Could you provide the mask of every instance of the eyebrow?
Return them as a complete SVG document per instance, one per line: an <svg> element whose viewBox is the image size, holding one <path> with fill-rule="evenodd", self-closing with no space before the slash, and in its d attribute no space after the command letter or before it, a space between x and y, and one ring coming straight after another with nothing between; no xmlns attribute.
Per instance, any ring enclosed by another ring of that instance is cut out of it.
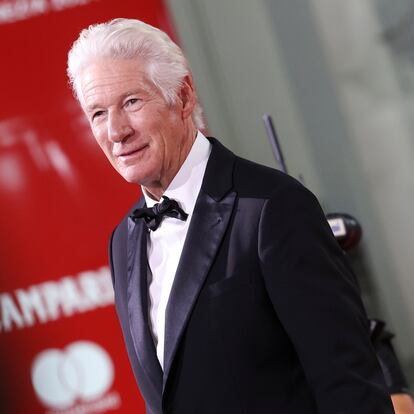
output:
<svg viewBox="0 0 414 414"><path fill-rule="evenodd" d="M96 109L100 107L101 107L101 105L95 104L93 105L89 105L85 107L85 110L88 112L92 112Z"/></svg>

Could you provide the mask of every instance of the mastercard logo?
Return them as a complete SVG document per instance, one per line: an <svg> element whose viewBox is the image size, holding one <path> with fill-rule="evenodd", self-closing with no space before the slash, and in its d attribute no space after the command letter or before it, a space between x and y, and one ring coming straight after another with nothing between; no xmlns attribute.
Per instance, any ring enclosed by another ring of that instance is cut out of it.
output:
<svg viewBox="0 0 414 414"><path fill-rule="evenodd" d="M114 380L114 369L112 360L106 351L97 344L89 341L78 341L69 345L64 349L46 349L36 356L32 365L31 375L33 387L40 401L45 405L54 409L63 409L68 408L79 402L88 402L96 400L109 390Z"/></svg>

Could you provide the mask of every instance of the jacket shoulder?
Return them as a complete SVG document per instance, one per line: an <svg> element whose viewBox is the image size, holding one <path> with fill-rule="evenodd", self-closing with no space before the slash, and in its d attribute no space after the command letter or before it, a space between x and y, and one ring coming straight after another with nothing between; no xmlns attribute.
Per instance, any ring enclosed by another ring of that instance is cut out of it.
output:
<svg viewBox="0 0 414 414"><path fill-rule="evenodd" d="M144 203L144 197L140 197L140 199L133 204L127 211L125 215L123 216L121 220L115 227L112 234L110 241L111 241L119 237L119 233L121 233L127 229L128 225L128 219L136 208L142 207Z"/></svg>
<svg viewBox="0 0 414 414"><path fill-rule="evenodd" d="M143 198L141 197L128 211L114 229L109 239L108 247L109 259L111 270L112 277L114 281L115 272L120 257L123 257L123 260L125 260L126 248L126 243L128 232L128 219L131 214L135 208L141 207L143 203Z"/></svg>
<svg viewBox="0 0 414 414"><path fill-rule="evenodd" d="M233 180L234 186L240 196L247 196L261 198L268 198L289 192L298 192L311 193L303 184L293 177L279 170L265 166L249 160L236 156L234 165Z"/></svg>

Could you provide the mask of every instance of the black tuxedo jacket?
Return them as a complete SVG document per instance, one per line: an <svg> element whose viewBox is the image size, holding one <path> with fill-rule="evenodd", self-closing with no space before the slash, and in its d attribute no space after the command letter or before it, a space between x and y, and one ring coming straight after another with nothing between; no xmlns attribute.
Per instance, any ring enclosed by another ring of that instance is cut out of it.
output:
<svg viewBox="0 0 414 414"><path fill-rule="evenodd" d="M159 365L148 323L146 238L147 231L143 221L135 224L127 215L114 232L110 244L110 258L115 294L115 302L131 364L149 414L377 414L394 413L370 342L368 323L354 278L314 196L294 179L282 173L237 157L212 138L213 147L177 270L166 312L164 372ZM133 208L144 205L143 198Z"/></svg>

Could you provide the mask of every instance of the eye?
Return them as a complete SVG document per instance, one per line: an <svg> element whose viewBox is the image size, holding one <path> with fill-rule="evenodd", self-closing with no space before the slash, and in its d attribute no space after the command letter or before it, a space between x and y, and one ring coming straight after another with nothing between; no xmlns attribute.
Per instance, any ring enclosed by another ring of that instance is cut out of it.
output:
<svg viewBox="0 0 414 414"><path fill-rule="evenodd" d="M102 116L104 113L104 111L100 110L95 112L94 112L92 116L92 120L96 119L98 117Z"/></svg>
<svg viewBox="0 0 414 414"><path fill-rule="evenodd" d="M137 103L140 100L137 98L131 98L127 100L125 104L126 107L131 106Z"/></svg>

